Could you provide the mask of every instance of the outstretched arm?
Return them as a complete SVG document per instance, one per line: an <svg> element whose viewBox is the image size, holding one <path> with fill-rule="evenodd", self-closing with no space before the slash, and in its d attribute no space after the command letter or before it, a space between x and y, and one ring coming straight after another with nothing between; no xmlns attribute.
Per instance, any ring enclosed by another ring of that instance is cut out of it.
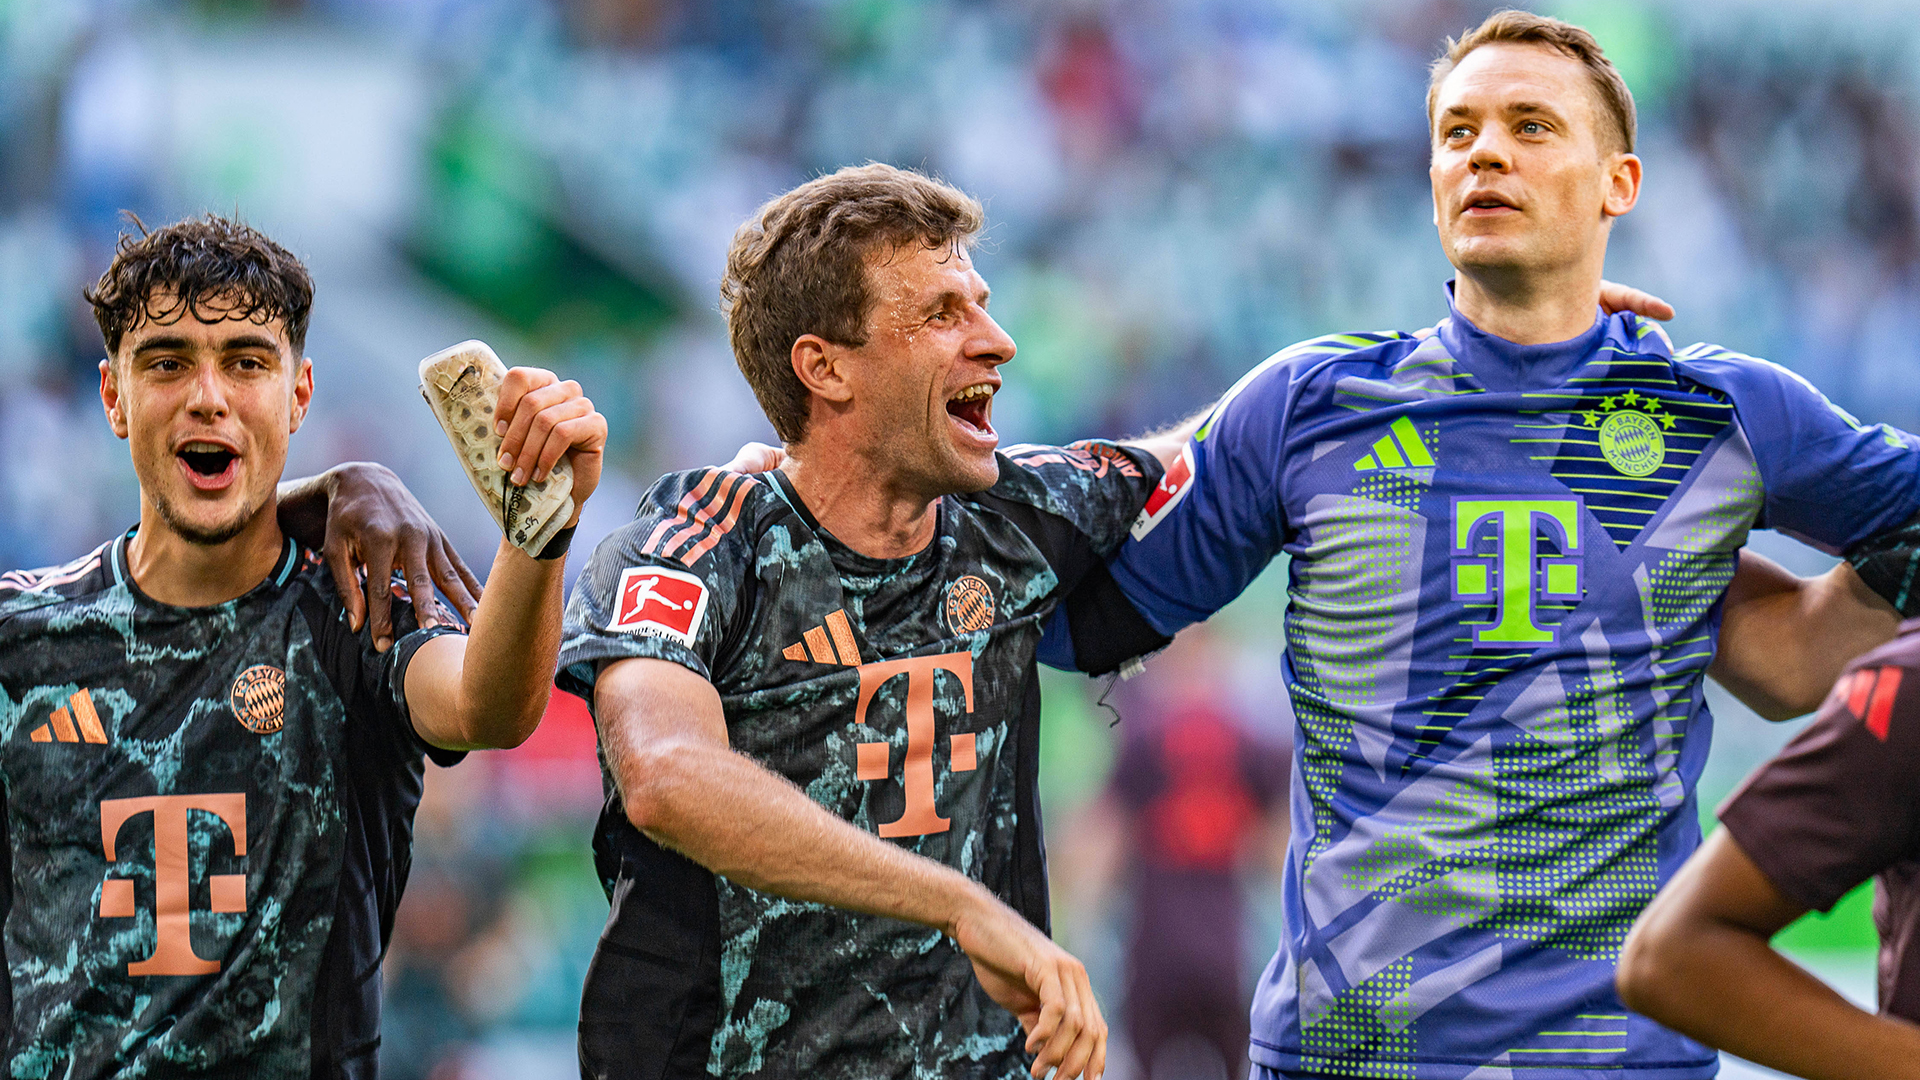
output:
<svg viewBox="0 0 1920 1080"><path fill-rule="evenodd" d="M407 669L405 696L416 732L431 745L456 750L517 746L533 732L546 708L558 654L561 631L564 558L536 559L503 539L495 556L485 594L474 614L470 636L438 636L422 645ZM510 425L503 449L531 479L542 479L563 454L572 462L574 512L566 527L573 528L599 477L608 426L576 384L539 369L513 368L503 382L497 417Z"/></svg>
<svg viewBox="0 0 1920 1080"><path fill-rule="evenodd" d="M1127 444L1139 447L1154 455L1164 467L1171 468L1182 448L1200 428L1216 406L1210 404L1179 422L1138 437L1124 440ZM1650 318L1664 320L1673 318L1674 309L1663 300L1641 290L1607 281L1602 281L1601 304L1609 312L1631 311Z"/></svg>
<svg viewBox="0 0 1920 1080"><path fill-rule="evenodd" d="M1601 281L1600 304L1609 314L1628 311L1657 320L1671 320L1675 314L1674 308L1661 298L1639 289L1609 281ZM1194 433L1214 408L1211 404L1180 422L1144 435L1122 441L1148 450L1165 466L1170 466L1182 446ZM749 442L742 446L731 461L720 467L724 470L753 474L779 468L785 461L785 449L760 442Z"/></svg>
<svg viewBox="0 0 1920 1080"><path fill-rule="evenodd" d="M418 625L436 625L434 586L444 593L463 618L471 618L482 590L478 582L436 523L391 470L375 462L348 462L318 475L284 482L279 486L277 517L282 530L306 546L322 552L347 610L351 630L370 622L377 650L383 651L392 644L390 578L399 569L409 586Z"/></svg>
<svg viewBox="0 0 1920 1080"><path fill-rule="evenodd" d="M1765 557L1743 549L1735 577L1726 594L1718 648L1709 673L1738 698L1768 720L1787 720L1816 710L1850 660L1892 638L1901 620L1898 612L1863 582L1856 571L1844 561L1820 577L1799 578Z"/></svg>
<svg viewBox="0 0 1920 1080"><path fill-rule="evenodd" d="M1710 1045L1810 1080L1920 1080L1920 1025L1866 1013L1770 947L1770 938L1807 909L1783 895L1723 827L1710 838L1640 917L1623 951L1616 981L1627 1007Z"/></svg>
<svg viewBox="0 0 1920 1080"><path fill-rule="evenodd" d="M787 780L731 749L718 694L705 678L673 662L635 657L606 666L595 683L596 716L604 750L631 820L643 833L732 881L781 896L910 921L942 930L967 954L987 994L1017 1016L1028 1033L1027 1050L1038 1055L1032 1071L1037 1078L1056 1066L1061 1079L1102 1073L1107 1030L1083 966L980 884L945 866L881 839L829 813Z"/></svg>

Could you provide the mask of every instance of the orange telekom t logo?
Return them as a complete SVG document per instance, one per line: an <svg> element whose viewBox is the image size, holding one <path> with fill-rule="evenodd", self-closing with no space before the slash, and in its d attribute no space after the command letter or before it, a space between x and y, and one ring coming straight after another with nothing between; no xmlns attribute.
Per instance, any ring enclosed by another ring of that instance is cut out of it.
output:
<svg viewBox="0 0 1920 1080"><path fill-rule="evenodd" d="M100 803L103 844L106 858L114 861L117 837L122 824L136 815L151 812L154 819L156 948L147 959L128 963L129 975L206 975L220 970L219 962L200 959L192 950L190 930L188 810L200 810L217 815L230 831L236 856L246 855L245 793L216 794L155 796L107 800ZM245 874L209 875L210 910L217 913L237 913L246 911L246 878ZM109 877L101 888L100 915L104 918L125 918L137 915L133 880Z"/></svg>
<svg viewBox="0 0 1920 1080"><path fill-rule="evenodd" d="M932 755L935 737L935 712L932 699L936 672L944 670L959 678L965 691L966 712L973 712L972 653L965 651L951 654L893 659L859 666L860 684L855 723L864 723L874 693L887 682L903 673L909 680L905 706L908 724L908 743L904 765L905 810L899 820L879 825L878 835L884 838L925 835L947 831L951 821L941 816L935 806ZM855 776L864 781L889 779L890 743L858 743ZM951 771L972 771L976 766L974 733L951 734Z"/></svg>

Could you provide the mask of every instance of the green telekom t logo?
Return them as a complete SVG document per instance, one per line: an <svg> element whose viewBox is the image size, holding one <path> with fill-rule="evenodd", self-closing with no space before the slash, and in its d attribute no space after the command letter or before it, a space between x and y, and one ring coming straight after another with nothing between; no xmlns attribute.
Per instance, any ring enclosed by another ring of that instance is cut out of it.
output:
<svg viewBox="0 0 1920 1080"><path fill-rule="evenodd" d="M1460 602L1494 602L1497 614L1493 624L1475 627L1475 645L1541 645L1555 642L1558 626L1540 626L1535 616L1535 601L1577 601L1581 598L1580 523L1585 511L1579 497L1518 499L1464 496L1453 500L1452 597ZM1494 550L1489 556L1475 552L1475 530L1491 519ZM1544 526L1560 552L1557 557L1536 551L1536 538Z"/></svg>

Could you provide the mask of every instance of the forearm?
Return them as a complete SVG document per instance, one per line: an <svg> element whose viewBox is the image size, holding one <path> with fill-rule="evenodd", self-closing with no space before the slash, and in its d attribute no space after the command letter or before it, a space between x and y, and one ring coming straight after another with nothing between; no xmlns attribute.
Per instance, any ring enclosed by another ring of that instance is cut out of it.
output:
<svg viewBox="0 0 1920 1080"><path fill-rule="evenodd" d="M1718 651L1709 673L1738 698L1771 721L1788 719L1816 710L1845 667L1855 657L1891 639L1899 624L1899 616L1844 563L1819 577L1799 579L1764 558L1743 551L1738 574L1726 597Z"/></svg>
<svg viewBox="0 0 1920 1080"><path fill-rule="evenodd" d="M1138 447L1153 455L1164 467L1170 467L1188 441L1199 429L1214 409L1214 404L1209 405L1173 425L1136 437L1124 440L1124 444Z"/></svg>
<svg viewBox="0 0 1920 1080"><path fill-rule="evenodd" d="M496 553L485 592L475 612L462 659L453 716L456 740L466 749L513 747L524 741L537 726L547 703L560 645L564 559L536 560L503 539Z"/></svg>
<svg viewBox="0 0 1920 1080"><path fill-rule="evenodd" d="M1773 950L1765 939L1749 929L1710 919L1693 919L1664 929L1653 944L1636 941L1622 961L1622 993L1626 1006L1712 1046L1809 1080L1920 1080L1920 1026L1860 1010L1816 978Z"/></svg>
<svg viewBox="0 0 1920 1080"><path fill-rule="evenodd" d="M794 900L815 902L918 923L951 933L956 917L988 896L984 888L954 870L874 836L829 813L790 782L729 748L682 738L618 756L617 773L630 820L647 835L734 882Z"/></svg>

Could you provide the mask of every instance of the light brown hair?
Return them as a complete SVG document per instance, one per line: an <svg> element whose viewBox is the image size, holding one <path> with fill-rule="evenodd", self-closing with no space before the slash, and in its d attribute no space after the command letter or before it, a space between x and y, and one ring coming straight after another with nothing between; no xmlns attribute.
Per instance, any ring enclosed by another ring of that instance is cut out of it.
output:
<svg viewBox="0 0 1920 1080"><path fill-rule="evenodd" d="M1496 12L1460 38L1448 40L1446 53L1431 64L1427 103L1430 134L1440 85L1466 55L1481 46L1499 43L1543 45L1554 49L1584 65L1601 107L1602 129L1595 133L1603 151L1634 152L1637 134L1636 110L1631 92L1590 31L1555 18L1509 9Z"/></svg>
<svg viewBox="0 0 1920 1080"><path fill-rule="evenodd" d="M842 346L859 347L867 343L867 322L875 301L867 279L866 260L879 244L893 249L913 242L934 249L956 245L971 246L985 219L979 202L940 180L885 164L870 163L821 176L769 201L735 233L719 293L736 361L780 438L789 444L803 439L809 414L809 393L792 370L791 351L796 339L810 333Z"/></svg>

